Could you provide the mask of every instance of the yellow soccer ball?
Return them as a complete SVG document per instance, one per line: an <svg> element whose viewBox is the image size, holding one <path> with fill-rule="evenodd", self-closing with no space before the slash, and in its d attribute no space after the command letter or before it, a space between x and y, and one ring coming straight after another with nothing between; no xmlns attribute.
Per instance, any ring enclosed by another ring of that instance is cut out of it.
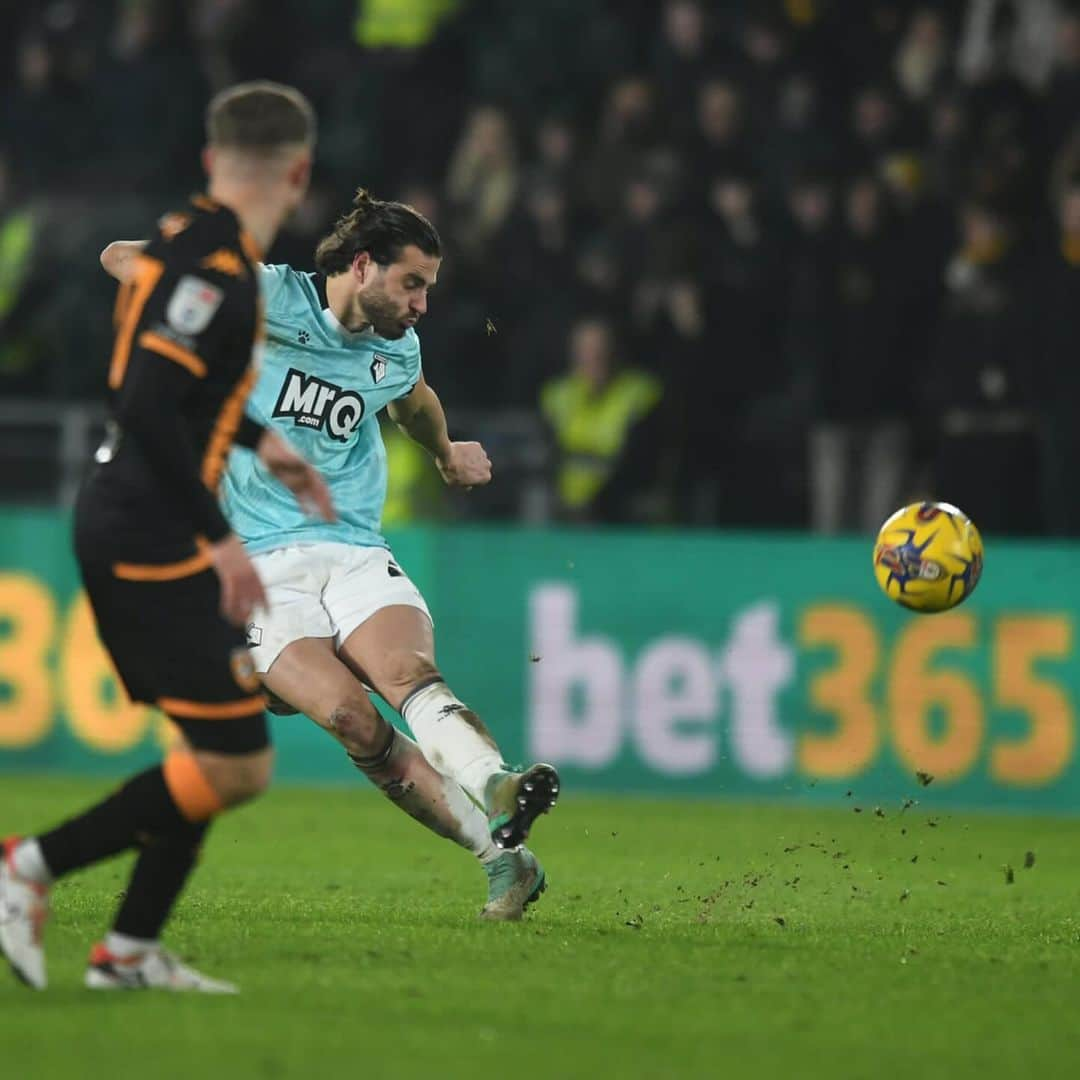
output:
<svg viewBox="0 0 1080 1080"><path fill-rule="evenodd" d="M973 522L956 507L946 503L923 502L906 506L887 519L878 535L873 554L874 572L879 585L888 597L903 606L921 613L934 613L951 609L967 598L975 588L981 576L984 560L982 540Z"/></svg>

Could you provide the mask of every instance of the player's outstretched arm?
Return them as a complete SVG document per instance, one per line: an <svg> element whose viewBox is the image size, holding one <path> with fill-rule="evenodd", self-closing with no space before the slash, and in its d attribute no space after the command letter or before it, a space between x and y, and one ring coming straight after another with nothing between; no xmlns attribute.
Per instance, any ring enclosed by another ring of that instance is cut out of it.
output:
<svg viewBox="0 0 1080 1080"><path fill-rule="evenodd" d="M146 241L114 241L107 245L99 256L102 267L113 277L122 283L127 282L134 274L137 258L145 246Z"/></svg>
<svg viewBox="0 0 1080 1080"><path fill-rule="evenodd" d="M444 410L437 395L422 377L409 395L387 406L391 418L403 432L431 453L444 480L448 485L468 488L489 483L492 476L491 463L481 444L477 442L454 442L450 440Z"/></svg>

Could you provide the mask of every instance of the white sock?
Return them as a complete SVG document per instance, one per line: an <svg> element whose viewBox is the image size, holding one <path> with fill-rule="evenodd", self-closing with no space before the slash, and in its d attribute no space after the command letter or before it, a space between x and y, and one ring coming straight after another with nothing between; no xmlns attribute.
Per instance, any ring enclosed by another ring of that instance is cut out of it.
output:
<svg viewBox="0 0 1080 1080"><path fill-rule="evenodd" d="M107 934L105 940L105 947L113 955L119 958L128 958L157 948L159 943L155 940L140 939L113 931Z"/></svg>
<svg viewBox="0 0 1080 1080"><path fill-rule="evenodd" d="M504 771L501 753L477 716L455 696L444 682L437 682L414 693L403 703L402 712L426 758L438 771L454 780L481 806L486 806L485 789L488 780L496 773Z"/></svg>
<svg viewBox="0 0 1080 1080"><path fill-rule="evenodd" d="M444 796L451 812L460 824L460 837L459 842L476 856L482 864L492 861L503 853L495 844L490 833L486 816L460 785L448 777L443 777Z"/></svg>
<svg viewBox="0 0 1080 1080"><path fill-rule="evenodd" d="M20 842L15 848L12 854L12 861L15 872L18 876L39 885L48 885L52 883L53 877L46 863L37 839L31 838Z"/></svg>

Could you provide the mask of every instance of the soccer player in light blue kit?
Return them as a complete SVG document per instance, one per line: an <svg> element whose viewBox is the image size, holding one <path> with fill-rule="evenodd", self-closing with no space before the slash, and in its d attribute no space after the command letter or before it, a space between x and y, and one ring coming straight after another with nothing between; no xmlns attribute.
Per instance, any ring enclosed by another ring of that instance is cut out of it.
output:
<svg viewBox="0 0 1080 1080"><path fill-rule="evenodd" d="M375 200L361 189L351 209L317 247L315 275L278 265L260 268L268 334L260 375L247 409L253 418L287 436L323 472L340 515L335 525L320 524L296 510L288 493L251 454L233 453L222 489L225 510L251 556L267 593L269 609L256 612L249 627L249 645L265 685L287 712L302 711L341 741L355 765L412 817L477 854L489 876L489 900L482 914L491 919L517 919L545 887L544 870L523 844L536 817L555 804L560 784L554 768L540 763L522 772L508 769L486 725L449 689L435 663L433 625L425 601L391 554L379 528L386 487L386 461L376 413L385 407L398 426L431 453L446 483L465 488L490 482L491 464L479 443L451 442L440 402L423 377L416 329L442 261L438 233L424 217L405 204ZM389 725L375 709L364 687L372 687L406 719L418 743ZM130 244L113 244L101 257L106 269L122 279Z"/></svg>

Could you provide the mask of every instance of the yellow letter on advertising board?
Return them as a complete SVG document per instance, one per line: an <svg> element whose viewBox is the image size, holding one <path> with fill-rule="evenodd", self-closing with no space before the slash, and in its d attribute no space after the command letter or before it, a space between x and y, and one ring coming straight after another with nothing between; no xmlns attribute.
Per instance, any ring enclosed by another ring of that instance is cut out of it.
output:
<svg viewBox="0 0 1080 1080"><path fill-rule="evenodd" d="M53 717L53 699L47 662L56 620L56 608L49 590L31 575L6 572L0 575L0 747L11 749L29 746L43 739L51 728Z"/></svg>
<svg viewBox="0 0 1080 1080"><path fill-rule="evenodd" d="M997 703L1006 708L1022 711L1029 716L1030 729L1025 739L995 744L990 757L991 775L1000 782L1018 786L1036 786L1049 783L1066 768L1074 750L1074 715L1072 706L1063 688L1048 679L1038 677L1031 668L1038 658L1062 660L1068 658L1072 643L1072 627L1066 615L1006 617L997 622L993 666Z"/></svg>
<svg viewBox="0 0 1080 1080"><path fill-rule="evenodd" d="M802 732L798 752L800 771L810 776L839 779L859 774L871 764L878 749L879 733L875 710L870 698L870 682L877 668L879 653L878 635L871 620L855 607L837 605L811 607L804 614L800 627L800 641L804 648L833 647L839 659L835 666L815 676L810 682L809 697L813 707L835 718L835 731L829 734Z"/></svg>
<svg viewBox="0 0 1080 1080"><path fill-rule="evenodd" d="M912 772L924 770L943 780L960 778L973 767L979 755L984 725L983 709L978 690L969 677L960 671L927 670L933 654L943 648L972 648L976 643L976 622L973 616L958 613L913 619L896 644L889 678L888 699L896 748L901 760ZM942 711L943 729L941 737L934 737L929 721L930 710L936 706Z"/></svg>

